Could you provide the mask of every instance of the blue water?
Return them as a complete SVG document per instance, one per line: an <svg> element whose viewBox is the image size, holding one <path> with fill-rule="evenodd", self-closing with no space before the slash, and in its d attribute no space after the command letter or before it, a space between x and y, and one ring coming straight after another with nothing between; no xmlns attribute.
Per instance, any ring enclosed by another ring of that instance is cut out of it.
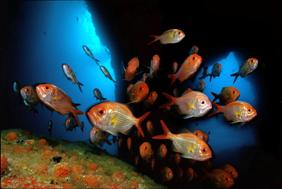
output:
<svg viewBox="0 0 282 189"><path fill-rule="evenodd" d="M112 64L113 59L110 45L104 43L103 38L108 37L104 35L102 26L98 26L98 21L95 20L95 12L88 9L86 2L82 1L51 1L33 2L25 2L22 9L24 15L23 22L24 26L19 34L20 45L18 49L21 49L21 57L18 69L22 72L14 78L24 85L31 85L37 83L52 83L62 89L72 98L73 102L81 104L78 108L84 112L92 105L99 102L93 96L93 88L99 88L106 99L116 101L117 99L115 90L116 86L113 82L106 78L92 59L86 55L81 46L86 44L91 50L96 58L100 60L102 65L107 68L115 80L120 78L116 78ZM91 126L85 115L79 117L85 124L84 133L78 128L74 131L65 131L64 124L66 116L62 116L55 112L51 114L46 108L37 107L39 114L33 116L29 112L26 121L30 122L30 128L26 128L44 135L48 135L47 128L49 118L54 121L52 137L75 141L78 140L88 141ZM61 64L66 63L71 66L79 81L84 84L81 93L76 85L72 84L65 76L62 71ZM105 145L109 152L116 154L116 148ZM99 27L99 35L97 32L96 27Z"/></svg>
<svg viewBox="0 0 282 189"><path fill-rule="evenodd" d="M33 1L31 2L25 2L22 8L23 19L21 23L23 26L20 31L16 31L19 43L15 44L16 48L21 50L15 52L15 56L20 57L20 62L17 63L20 74L13 75L13 80L17 80L24 85L29 85L37 83L53 83L63 90L72 98L74 103L80 103L79 109L86 112L89 107L98 102L93 96L93 88L99 88L106 99L113 101L121 101L117 95L118 86L105 77L93 60L86 55L82 49L82 45L86 45L91 49L95 56L109 71L115 80L121 80L120 75L114 73L122 69L117 66L113 66L116 61L114 53L111 50L111 45L105 42L107 38L103 29L103 25L95 15L95 10L90 10L84 1L49 1L37 2ZM231 125L224 120L223 115L220 115L206 119L202 119L186 120L189 125L189 130L201 129L206 132L210 132L209 137L209 144L213 149L215 163L230 161L236 165L241 157L239 152L243 149L254 147L257 143L257 134L256 121L249 123L242 127L238 125ZM204 92L209 98L213 99L211 92L219 93L222 87L229 86L234 86L240 90L241 94L239 100L245 101L253 105L258 110L258 116L260 116L259 102L258 96L260 89L256 83L257 79L255 73L245 78L239 78L234 85L233 80L234 78L229 75L238 71L241 64L243 64L246 58L237 53L236 49L225 57L219 56L220 57L204 64L209 65L209 73L214 63L218 62L222 64L222 72L220 77L214 78L210 83L209 78L204 79L206 83L206 87ZM82 133L78 127L75 131L66 131L64 127L65 116L49 112L46 108L38 106L39 114L35 115L26 110L14 117L23 121L23 128L30 130L43 135L48 136L47 126L50 119L54 121L52 137L74 141L80 140L88 141L91 126L85 115L79 117L85 124L85 129ZM83 93L80 92L77 86L68 81L62 71L61 64L66 63L70 65L75 73L79 81L85 85L82 87ZM115 145L110 146L106 144L103 147L112 154L117 154L117 149ZM196 86L203 70L200 70L197 74L195 81L187 83ZM19 109L19 104L15 104L15 109Z"/></svg>

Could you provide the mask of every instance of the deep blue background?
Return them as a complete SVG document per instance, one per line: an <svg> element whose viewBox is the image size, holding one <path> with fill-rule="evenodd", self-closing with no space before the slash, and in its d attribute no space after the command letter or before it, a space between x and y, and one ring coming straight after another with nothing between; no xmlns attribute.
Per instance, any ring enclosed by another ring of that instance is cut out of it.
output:
<svg viewBox="0 0 282 189"><path fill-rule="evenodd" d="M253 105L258 111L258 117L251 123L243 127L231 126L225 122L222 115L207 119L186 120L179 123L179 128L184 128L187 122L190 130L200 129L210 133L209 143L215 152L215 164L222 164L229 161L237 166L243 175L241 181L249 184L248 186L262 186L256 180L271 179L270 172L274 174L277 161L280 157L281 149L279 138L281 139L279 124L276 108L282 105L275 81L279 81L273 71L277 67L275 54L278 49L273 45L280 41L274 28L278 15L271 3L265 5L258 2L231 2L232 6L223 2L216 2L210 3L205 1L189 2L189 6L183 6L180 0L173 9L171 4L157 1L148 2L138 1L134 2L124 1L117 3L109 1L97 2L26 2L7 6L6 14L0 19L6 19L1 28L1 36L4 40L1 44L1 77L5 84L3 90L7 98L4 102L5 111L0 115L8 114L8 125L1 125L1 128L20 127L47 136L47 123L50 118L54 121L53 137L71 140L80 140L87 141L91 126L85 116L79 116L85 123L85 129L83 133L78 129L72 132L66 132L63 125L65 117L50 112L39 106L39 115L34 115L21 104L16 96L12 94L11 85L14 80L18 80L24 84L31 84L43 82L50 82L55 84L71 96L74 102L81 103L80 110L85 111L93 104L97 103L92 93L93 88L98 87L107 99L125 102L121 62L127 62L132 56L138 56L142 65L148 65L152 55L156 53L160 54L163 73L169 72L173 61L182 62L187 56L191 46L197 44L200 48L200 53L203 57L203 64L208 65L210 71L213 63L220 62L223 66L223 72L221 76L212 80L206 79L207 88L203 91L211 98L210 92L220 92L222 87L232 85L233 79L228 75L236 71L246 58L253 56L259 58L259 67L254 73L246 78L239 78L235 85L241 92L240 100L246 101ZM176 45L166 46L155 44L150 47L146 46L149 34L156 34L173 27L183 29L187 36L182 42ZM83 44L87 44L118 81L118 85L114 85L111 81L105 78L97 66L90 58L86 56L81 47ZM83 93L79 92L78 88L64 77L61 67L61 63L67 63L72 67L80 81L84 84ZM194 81L186 82L186 86L191 86L197 84L200 71ZM105 146L109 152L115 154L117 149L113 146ZM168 86L164 83L159 85L160 89L164 89Z"/></svg>

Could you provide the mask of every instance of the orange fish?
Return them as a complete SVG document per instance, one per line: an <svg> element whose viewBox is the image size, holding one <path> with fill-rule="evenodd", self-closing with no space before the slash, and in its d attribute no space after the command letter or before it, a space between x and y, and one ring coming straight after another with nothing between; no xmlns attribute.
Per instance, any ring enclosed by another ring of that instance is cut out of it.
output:
<svg viewBox="0 0 282 189"><path fill-rule="evenodd" d="M36 86L36 92L40 100L46 105L53 110L63 115L70 114L72 114L75 118L76 122L80 125L81 125L77 115L82 114L83 114L83 112L75 108L75 105L67 94L53 84L40 84Z"/></svg>
<svg viewBox="0 0 282 189"><path fill-rule="evenodd" d="M145 101L144 100L145 105L149 107L150 106L154 104L158 97L158 93L155 91L154 91L150 92L150 93Z"/></svg>
<svg viewBox="0 0 282 189"><path fill-rule="evenodd" d="M116 102L103 102L101 103L93 106L88 110L87 115L91 123L102 130L107 132L115 136L117 136L119 132L126 135L132 127L134 124L139 132L144 138L144 134L141 128L141 124L144 119L151 113L149 112L148 112L143 115L139 118L137 118L133 115L131 111L126 105Z"/></svg>
<svg viewBox="0 0 282 189"><path fill-rule="evenodd" d="M172 140L173 148L175 152L181 153L183 158L191 159L199 161L204 161L211 158L212 156L212 152L210 148L206 142L194 134L189 132L190 133L185 133L175 134L171 133L164 122L164 121L160 120L164 133L164 135L158 135L153 137L153 139L168 139Z"/></svg>
<svg viewBox="0 0 282 189"><path fill-rule="evenodd" d="M126 81L130 81L134 78L136 73L139 66L139 61L138 57L133 57L128 63L128 65L126 69L125 70L125 79Z"/></svg>
<svg viewBox="0 0 282 189"><path fill-rule="evenodd" d="M150 70L149 77L152 78L153 78L154 74L155 76L158 71L160 66L160 59L159 54L158 56L157 54L153 56L151 61Z"/></svg>
<svg viewBox="0 0 282 189"><path fill-rule="evenodd" d="M239 101L235 101L223 106L221 106L217 104L213 104L215 105L217 110L208 116L223 112L225 118L227 121L231 121L233 123L244 123L250 121L255 117L256 117L257 113L255 108L249 104L245 102Z"/></svg>
<svg viewBox="0 0 282 189"><path fill-rule="evenodd" d="M139 151L141 158L147 161L151 159L153 156L153 150L151 144L148 142L143 142L139 147Z"/></svg>
<svg viewBox="0 0 282 189"><path fill-rule="evenodd" d="M127 88L127 92L129 99L130 102L128 103L137 103L142 101L147 97L149 92L149 88L145 81L139 81L133 85L132 84Z"/></svg>
<svg viewBox="0 0 282 189"><path fill-rule="evenodd" d="M234 179L237 179L239 174L238 173L238 172L234 166L230 164L225 164L222 169L226 172L230 174Z"/></svg>
<svg viewBox="0 0 282 189"><path fill-rule="evenodd" d="M173 62L172 67L173 74L174 73L176 73L178 68L178 63L177 62Z"/></svg>
<svg viewBox="0 0 282 189"><path fill-rule="evenodd" d="M223 87L220 93L218 94L217 94L213 92L211 92L214 97L213 102L217 100L218 99L219 99L221 103L226 104L230 103L231 102L236 101L239 97L240 96L240 92L237 88L230 86L228 87Z"/></svg>
<svg viewBox="0 0 282 189"><path fill-rule="evenodd" d="M217 169L213 169L211 172L207 173L207 177L210 182L217 188L228 189L226 188L231 188L234 184L234 180L231 175L224 171L225 170Z"/></svg>
<svg viewBox="0 0 282 189"><path fill-rule="evenodd" d="M195 73L199 68L202 62L202 58L200 55L196 54L191 54L191 55L186 58L186 59L180 67L178 71L174 74L169 75L168 77L171 78L171 84L172 84L177 80L181 83L195 74Z"/></svg>

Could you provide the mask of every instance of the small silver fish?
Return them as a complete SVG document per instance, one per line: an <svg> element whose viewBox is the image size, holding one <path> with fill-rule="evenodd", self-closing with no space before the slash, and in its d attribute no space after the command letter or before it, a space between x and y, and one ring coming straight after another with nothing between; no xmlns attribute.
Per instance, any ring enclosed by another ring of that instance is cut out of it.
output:
<svg viewBox="0 0 282 189"><path fill-rule="evenodd" d="M107 99L105 98L104 98L101 92L98 88L94 88L93 93L96 99L102 101Z"/></svg>
<svg viewBox="0 0 282 189"><path fill-rule="evenodd" d="M208 70L208 66L204 66L203 69L202 76L198 78L200 79L203 79L209 76Z"/></svg>
<svg viewBox="0 0 282 189"><path fill-rule="evenodd" d="M222 69L222 64L218 63L215 63L212 68L212 72L209 74L210 78L210 82L212 78L219 77L221 73Z"/></svg>
<svg viewBox="0 0 282 189"><path fill-rule="evenodd" d="M114 80L109 72L106 67L105 67L101 65L99 66L101 70L105 76L106 77L115 83L117 82Z"/></svg>
<svg viewBox="0 0 282 189"><path fill-rule="evenodd" d="M179 42L185 37L185 33L182 30L178 29L171 29L167 30L160 35L158 36L154 35L150 35L155 38L149 43L147 44L149 45L159 40L161 44L174 44Z"/></svg>
<svg viewBox="0 0 282 189"><path fill-rule="evenodd" d="M92 52L88 47L89 46L83 45L82 47L87 56L88 56L94 60L97 65L99 65L100 60L99 60L94 56Z"/></svg>
<svg viewBox="0 0 282 189"><path fill-rule="evenodd" d="M221 73L222 69L222 64L218 63L215 63L212 68L212 69L211 73L208 73L208 68L206 65L204 68L202 76L201 75L200 79L203 79L209 76L210 78L210 82L212 78L219 77Z"/></svg>
<svg viewBox="0 0 282 189"><path fill-rule="evenodd" d="M248 58L245 63L241 66L239 71L230 75L233 77L235 77L233 82L234 84L239 76L244 77L245 77L251 73L257 68L258 64L258 59L254 58Z"/></svg>
<svg viewBox="0 0 282 189"><path fill-rule="evenodd" d="M192 46L189 53L190 55L193 54L198 54L199 50L199 47L195 45L193 46Z"/></svg>
<svg viewBox="0 0 282 189"><path fill-rule="evenodd" d="M200 80L198 84L197 89L198 91L203 92L205 88L206 84L204 80Z"/></svg>
<svg viewBox="0 0 282 189"><path fill-rule="evenodd" d="M82 86L84 85L80 82L78 80L76 76L71 67L67 64L62 64L62 68L64 73L68 80L70 80L70 81L78 86L80 91L82 92L82 90L81 86Z"/></svg>

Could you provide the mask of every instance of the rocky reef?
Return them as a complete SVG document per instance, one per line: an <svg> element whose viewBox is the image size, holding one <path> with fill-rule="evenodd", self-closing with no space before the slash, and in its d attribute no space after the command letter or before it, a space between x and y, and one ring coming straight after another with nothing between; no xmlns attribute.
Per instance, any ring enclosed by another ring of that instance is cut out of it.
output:
<svg viewBox="0 0 282 189"><path fill-rule="evenodd" d="M59 188L93 188L118 189L125 188L129 189L146 188L163 188L163 186L157 184L148 177L136 171L133 167L118 159L110 156L105 152L97 148L81 142L72 143L65 141L61 141L49 140L45 138L36 137L29 132L17 129L19 130L1 130L1 188Z"/></svg>

